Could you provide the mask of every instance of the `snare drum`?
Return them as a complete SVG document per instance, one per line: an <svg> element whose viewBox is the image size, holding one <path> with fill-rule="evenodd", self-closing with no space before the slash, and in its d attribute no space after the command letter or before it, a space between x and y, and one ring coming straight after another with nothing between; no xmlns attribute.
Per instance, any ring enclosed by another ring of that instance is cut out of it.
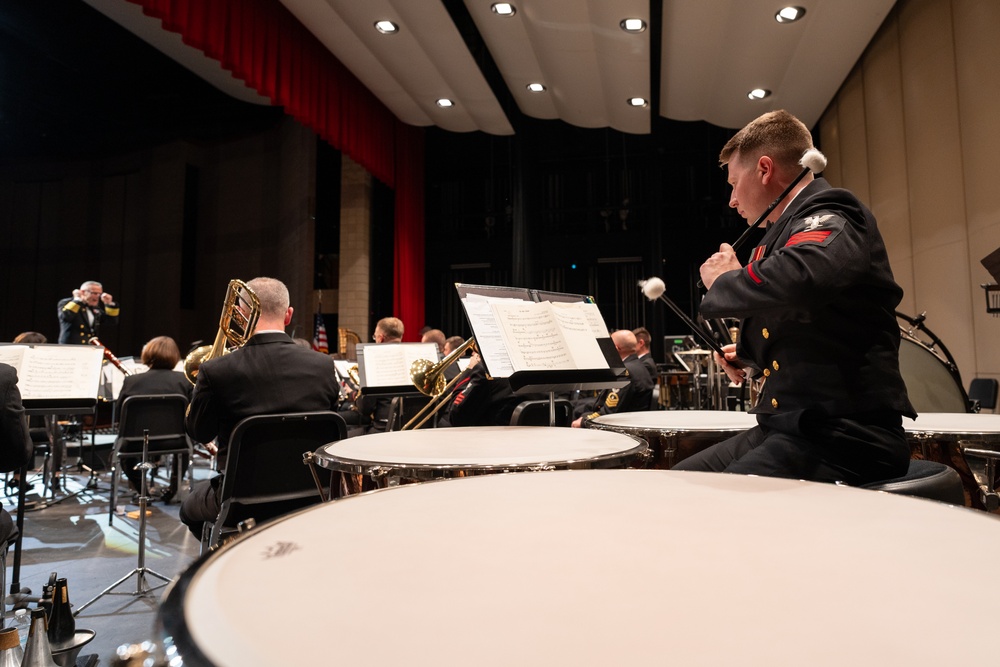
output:
<svg viewBox="0 0 1000 667"><path fill-rule="evenodd" d="M988 487L986 468L988 464L985 458L967 450L985 450L1000 454L1000 415L992 414L948 413L920 413L915 421L904 417L904 425L913 458L930 460L943 463L957 470L962 479L966 498L966 506L982 509L987 509L983 499L983 492L991 493L995 490Z"/></svg>
<svg viewBox="0 0 1000 667"><path fill-rule="evenodd" d="M319 467L357 478L348 482L347 494L359 491L358 477L370 478L378 488L406 483L490 473L566 469L638 467L644 463L648 447L642 439L624 434L576 429L541 427L464 427L376 433L334 442L319 448L313 456Z"/></svg>
<svg viewBox="0 0 1000 667"><path fill-rule="evenodd" d="M650 468L669 469L682 460L715 444L756 426L756 416L747 413L731 411L706 411L666 410L607 414L583 423L586 428L621 433L638 437L646 441L650 449Z"/></svg>
<svg viewBox="0 0 1000 667"><path fill-rule="evenodd" d="M196 562L173 583L158 611L156 635L186 667L427 664L501 666L698 664L918 666L995 664L995 645L987 640L997 621L995 589L984 582L1000 549L1000 527L991 516L938 503L854 488L773 478L655 470L581 470L480 476L441 483L407 485L322 504L259 527ZM935 618L935 631L912 637L914 618ZM928 576L928 562L947 568L947 576Z"/></svg>

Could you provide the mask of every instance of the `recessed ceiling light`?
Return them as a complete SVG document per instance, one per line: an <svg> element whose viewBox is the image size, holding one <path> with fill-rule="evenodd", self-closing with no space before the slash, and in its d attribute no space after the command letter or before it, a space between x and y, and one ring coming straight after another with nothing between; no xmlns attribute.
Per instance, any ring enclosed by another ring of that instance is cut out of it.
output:
<svg viewBox="0 0 1000 667"><path fill-rule="evenodd" d="M622 30L632 33L638 33L643 32L646 28L646 23L642 19L636 18L627 18L622 20L619 24Z"/></svg>
<svg viewBox="0 0 1000 667"><path fill-rule="evenodd" d="M802 18L806 12L805 8L797 6L787 6L778 11L774 19L779 23L789 23L794 22Z"/></svg>
<svg viewBox="0 0 1000 667"><path fill-rule="evenodd" d="M546 88L543 84L539 83L530 83L525 87L531 92L542 92L546 90Z"/></svg>
<svg viewBox="0 0 1000 667"><path fill-rule="evenodd" d="M454 102L447 98L441 98L436 101L437 106L444 108L448 108L454 106Z"/></svg>
<svg viewBox="0 0 1000 667"><path fill-rule="evenodd" d="M752 100L758 100L766 98L771 95L771 91L766 89L757 88L750 91L747 95L748 98Z"/></svg>
<svg viewBox="0 0 1000 667"><path fill-rule="evenodd" d="M380 20L374 24L377 31L384 34L393 34L399 31L398 25L388 20Z"/></svg>
<svg viewBox="0 0 1000 667"><path fill-rule="evenodd" d="M516 12L515 7L509 3L494 3L491 7L493 12L501 16L513 16Z"/></svg>
<svg viewBox="0 0 1000 667"><path fill-rule="evenodd" d="M647 106L647 100L641 97L633 97L628 99L627 103L631 106L636 107L643 107Z"/></svg>

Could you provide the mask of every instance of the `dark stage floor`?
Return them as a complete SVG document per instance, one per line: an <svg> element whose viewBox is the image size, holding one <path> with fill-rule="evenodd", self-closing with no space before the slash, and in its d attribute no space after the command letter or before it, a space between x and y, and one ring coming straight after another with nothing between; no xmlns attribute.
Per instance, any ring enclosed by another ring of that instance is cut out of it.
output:
<svg viewBox="0 0 1000 667"><path fill-rule="evenodd" d="M75 611L138 567L139 539L139 521L117 515L109 527L110 472L98 473L93 482L89 475L72 466L67 472L68 493L56 495L54 500L48 497L25 513L19 580L21 587L30 589L37 597L53 571L68 579L70 600ZM96 635L81 651L80 657L97 654L99 665L108 665L118 646L154 639L153 626L163 587L143 595L137 595L138 575L133 575L83 610L76 618L76 627L94 630ZM186 490L186 483L170 504L154 501L146 525L145 568L171 579L194 561L199 554L199 544L178 520L179 502ZM7 557L8 592L13 581L15 557L13 547ZM195 478L208 475L207 460L195 463ZM137 509L131 502L131 493L127 491L119 501L128 511ZM4 497L4 507L14 516L17 498ZM32 475L28 480L37 480L30 497L37 497L42 490L40 476ZM146 573L147 587L159 586L164 582ZM159 477L158 482L166 486L167 480ZM12 612L9 603L6 607L8 618Z"/></svg>

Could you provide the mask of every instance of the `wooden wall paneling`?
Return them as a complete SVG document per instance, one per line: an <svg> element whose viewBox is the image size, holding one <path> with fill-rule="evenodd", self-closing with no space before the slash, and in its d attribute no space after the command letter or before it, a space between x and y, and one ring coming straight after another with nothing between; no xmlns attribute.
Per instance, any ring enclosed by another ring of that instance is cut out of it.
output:
<svg viewBox="0 0 1000 667"><path fill-rule="evenodd" d="M865 85L865 115L870 195L868 204L875 215L888 252L895 279L905 292L898 310L915 316L915 302L907 170L907 159L898 31L898 23L890 17L876 35L862 62Z"/></svg>
<svg viewBox="0 0 1000 667"><path fill-rule="evenodd" d="M992 0L952 0L958 104L961 133L962 165L967 230L969 241L969 264L968 287L972 300L973 329L976 364L975 372L966 374L966 383L974 377L1000 377L1000 347L996 344L1000 330L1000 319L987 314L985 295L980 285L995 282L979 261L1000 246L1000 202L995 181L997 157L1000 153L1000 133L997 110L1000 106L1000 49L996 49L996 31L1000 23L1000 4Z"/></svg>
<svg viewBox="0 0 1000 667"><path fill-rule="evenodd" d="M972 309L968 286L969 266L963 190L962 160L955 71L955 51L949 2L945 0L920 0L903 5L899 10L901 71L903 92L912 236L913 240L916 308L929 313L927 323L951 351L964 377L975 370L973 338L971 333Z"/></svg>

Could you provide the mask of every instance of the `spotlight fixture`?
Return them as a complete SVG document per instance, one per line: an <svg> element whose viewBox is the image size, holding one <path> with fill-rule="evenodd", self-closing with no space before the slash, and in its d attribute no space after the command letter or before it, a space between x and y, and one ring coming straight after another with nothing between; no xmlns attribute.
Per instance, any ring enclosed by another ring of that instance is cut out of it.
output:
<svg viewBox="0 0 1000 667"><path fill-rule="evenodd" d="M805 8L798 6L787 6L778 11L774 19L779 23L792 23L802 18L806 12Z"/></svg>
<svg viewBox="0 0 1000 667"><path fill-rule="evenodd" d="M633 97L628 99L627 104L633 107L646 107L648 103L647 104L647 100L641 97Z"/></svg>
<svg viewBox="0 0 1000 667"><path fill-rule="evenodd" d="M449 108L454 106L454 102L447 98L441 98L436 101L437 105L442 108Z"/></svg>
<svg viewBox="0 0 1000 667"><path fill-rule="evenodd" d="M758 100L767 98L771 95L771 91L766 89L757 88L750 91L747 95L748 98L752 100Z"/></svg>
<svg viewBox="0 0 1000 667"><path fill-rule="evenodd" d="M623 31L631 33L642 33L646 28L646 23L642 19L636 18L626 18L621 21L619 25Z"/></svg>
<svg viewBox="0 0 1000 667"><path fill-rule="evenodd" d="M535 82L527 84L526 88L531 92L542 92L546 90L546 85L539 83Z"/></svg>
<svg viewBox="0 0 1000 667"><path fill-rule="evenodd" d="M376 30L383 34L392 34L397 33L399 29L398 25L388 20L379 20L374 25Z"/></svg>
<svg viewBox="0 0 1000 667"><path fill-rule="evenodd" d="M515 7L509 3L495 3L491 5L492 11L498 15L506 17L513 16L516 12Z"/></svg>

